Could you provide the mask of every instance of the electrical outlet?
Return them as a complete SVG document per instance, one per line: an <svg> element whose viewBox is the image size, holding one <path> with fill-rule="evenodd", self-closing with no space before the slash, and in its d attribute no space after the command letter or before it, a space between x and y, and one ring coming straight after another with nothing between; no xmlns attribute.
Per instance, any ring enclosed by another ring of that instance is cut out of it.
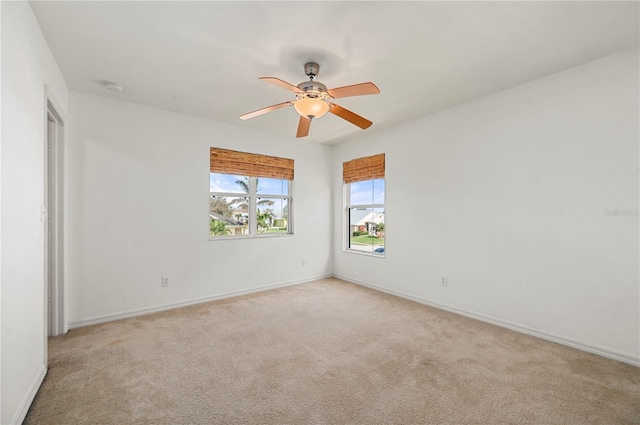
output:
<svg viewBox="0 0 640 425"><path fill-rule="evenodd" d="M161 283L162 287L169 287L170 285L170 280L169 276L163 276L161 279Z"/></svg>
<svg viewBox="0 0 640 425"><path fill-rule="evenodd" d="M306 266L307 263L305 258L302 258L302 266Z"/></svg>
<svg viewBox="0 0 640 425"><path fill-rule="evenodd" d="M441 286L446 287L448 286L448 282L447 277L442 277L441 280Z"/></svg>

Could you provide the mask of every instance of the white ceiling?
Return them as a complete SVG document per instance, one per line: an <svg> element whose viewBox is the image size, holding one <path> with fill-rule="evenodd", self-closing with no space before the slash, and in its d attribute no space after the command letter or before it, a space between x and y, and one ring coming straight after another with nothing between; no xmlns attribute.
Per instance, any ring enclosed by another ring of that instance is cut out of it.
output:
<svg viewBox="0 0 640 425"><path fill-rule="evenodd" d="M69 88L278 134L293 140L299 119L293 108L284 108L243 122L238 115L294 98L292 93L257 79L261 76L275 76L296 85L306 79L302 65L312 59L320 64L319 80L331 88L372 80L381 90L381 94L340 99L335 102L375 122L365 131L331 114L313 122L309 141L334 144L386 128L488 94L531 81L639 45L639 2L216 2L157 2L33 1L32 7ZM110 92L101 84L105 80L118 82L126 89L121 93Z"/></svg>

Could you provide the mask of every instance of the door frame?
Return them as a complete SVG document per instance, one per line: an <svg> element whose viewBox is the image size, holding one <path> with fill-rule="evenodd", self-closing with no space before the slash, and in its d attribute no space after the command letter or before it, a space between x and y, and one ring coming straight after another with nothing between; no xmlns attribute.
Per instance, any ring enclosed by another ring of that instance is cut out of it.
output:
<svg viewBox="0 0 640 425"><path fill-rule="evenodd" d="M44 297L45 343L48 336L62 335L68 331L68 324L65 306L66 295L64 273L64 192L63 167L65 128L66 117L60 105L55 98L49 88L45 84L45 140L43 160L44 170L44 194L42 215L44 224ZM53 126L51 147L49 147L49 124L51 120ZM51 296L51 310L47 307Z"/></svg>

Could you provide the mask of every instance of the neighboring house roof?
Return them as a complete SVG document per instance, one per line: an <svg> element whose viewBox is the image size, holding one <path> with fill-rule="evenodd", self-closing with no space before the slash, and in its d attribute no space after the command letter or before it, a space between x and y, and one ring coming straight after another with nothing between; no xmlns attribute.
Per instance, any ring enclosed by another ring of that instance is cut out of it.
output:
<svg viewBox="0 0 640 425"><path fill-rule="evenodd" d="M210 212L210 217L216 220L218 220L224 223L228 226L243 226L243 224L237 221L231 219L223 215L216 213Z"/></svg>
<svg viewBox="0 0 640 425"><path fill-rule="evenodd" d="M372 214L372 212L367 210L352 210L350 214L350 224L353 225L364 225L365 222L370 221L365 219Z"/></svg>
<svg viewBox="0 0 640 425"><path fill-rule="evenodd" d="M351 210L351 225L359 226L364 224L368 222L380 223L384 223L384 213L375 212L368 210Z"/></svg>

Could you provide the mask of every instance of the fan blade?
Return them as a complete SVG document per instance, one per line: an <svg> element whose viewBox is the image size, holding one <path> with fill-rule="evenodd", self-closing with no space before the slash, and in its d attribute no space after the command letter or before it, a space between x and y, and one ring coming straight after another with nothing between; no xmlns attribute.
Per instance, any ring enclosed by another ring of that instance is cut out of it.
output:
<svg viewBox="0 0 640 425"><path fill-rule="evenodd" d="M282 108L287 106L291 106L294 102L289 101L277 104L267 107L248 113L242 115L238 118L245 120L261 115L268 112Z"/></svg>
<svg viewBox="0 0 640 425"><path fill-rule="evenodd" d="M330 107L329 113L330 112L342 118L363 129L366 129L372 125L372 122L340 106L333 103L329 103Z"/></svg>
<svg viewBox="0 0 640 425"><path fill-rule="evenodd" d="M363 83L352 85L331 89L327 91L330 96L334 98L339 98L351 96L367 95L372 94L377 94L381 92L373 82L367 82Z"/></svg>
<svg viewBox="0 0 640 425"><path fill-rule="evenodd" d="M299 138L308 136L310 128L311 120L311 119L304 117L300 116L299 124L296 137Z"/></svg>
<svg viewBox="0 0 640 425"><path fill-rule="evenodd" d="M301 93L304 91L302 90L296 86L275 77L259 77L260 80L263 80L273 84L280 87L291 91L295 93Z"/></svg>

